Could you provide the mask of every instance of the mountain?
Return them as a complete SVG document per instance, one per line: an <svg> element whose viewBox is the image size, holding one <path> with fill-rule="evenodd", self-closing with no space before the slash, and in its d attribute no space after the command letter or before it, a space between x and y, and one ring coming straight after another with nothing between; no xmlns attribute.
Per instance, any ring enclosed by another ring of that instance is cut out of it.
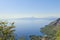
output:
<svg viewBox="0 0 60 40"><path fill-rule="evenodd" d="M41 18L31 17L28 17L24 18L13 18L11 19L18 20L54 20L58 18L54 17L53 18L51 17Z"/></svg>
<svg viewBox="0 0 60 40"><path fill-rule="evenodd" d="M41 28L40 32L41 32L48 36L49 38L49 40L55 40L55 35L57 31L60 26L60 18L57 19L45 26L46 27Z"/></svg>

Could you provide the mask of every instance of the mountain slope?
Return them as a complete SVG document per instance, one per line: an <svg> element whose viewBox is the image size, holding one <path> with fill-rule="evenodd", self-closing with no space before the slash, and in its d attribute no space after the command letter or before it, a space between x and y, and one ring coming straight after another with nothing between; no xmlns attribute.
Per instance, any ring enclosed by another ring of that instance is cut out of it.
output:
<svg viewBox="0 0 60 40"><path fill-rule="evenodd" d="M48 36L50 40L55 40L55 35L57 31L60 26L60 18L58 18L58 19L54 21L42 28L41 27L41 32Z"/></svg>

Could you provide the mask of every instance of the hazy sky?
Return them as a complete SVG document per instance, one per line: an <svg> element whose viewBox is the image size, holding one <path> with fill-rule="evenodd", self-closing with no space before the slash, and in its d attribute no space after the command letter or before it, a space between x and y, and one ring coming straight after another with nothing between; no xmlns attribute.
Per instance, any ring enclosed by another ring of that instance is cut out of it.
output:
<svg viewBox="0 0 60 40"><path fill-rule="evenodd" d="M0 0L0 18L17 18L30 17L35 17L39 18L50 17L60 17L60 0Z"/></svg>

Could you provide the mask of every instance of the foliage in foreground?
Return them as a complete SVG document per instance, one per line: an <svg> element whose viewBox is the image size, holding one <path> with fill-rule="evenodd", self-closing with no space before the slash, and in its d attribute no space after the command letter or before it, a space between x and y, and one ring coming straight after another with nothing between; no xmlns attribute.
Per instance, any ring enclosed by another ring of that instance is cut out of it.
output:
<svg viewBox="0 0 60 40"><path fill-rule="evenodd" d="M15 39L14 36L14 31L16 31L12 28L15 28L14 23L8 24L10 23L4 22L0 22L0 40L14 40Z"/></svg>
<svg viewBox="0 0 60 40"><path fill-rule="evenodd" d="M25 38L23 37L19 37L21 38L16 39L16 37L14 33L15 32L14 27L15 29L14 22L10 23L3 21L1 21L0 24L0 40L25 40Z"/></svg>

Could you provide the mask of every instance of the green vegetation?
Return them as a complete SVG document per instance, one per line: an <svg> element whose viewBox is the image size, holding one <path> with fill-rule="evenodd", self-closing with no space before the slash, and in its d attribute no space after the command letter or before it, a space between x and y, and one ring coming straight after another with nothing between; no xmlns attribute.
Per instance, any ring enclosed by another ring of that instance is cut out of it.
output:
<svg viewBox="0 0 60 40"><path fill-rule="evenodd" d="M60 40L60 27L59 27L56 34L56 40Z"/></svg>
<svg viewBox="0 0 60 40"><path fill-rule="evenodd" d="M55 40L55 35L56 31L55 31L53 26L45 26L45 27L41 29L41 33L42 32L46 35L48 35L48 38L51 40Z"/></svg>
<svg viewBox="0 0 60 40"><path fill-rule="evenodd" d="M42 37L40 36L30 35L30 40L41 40Z"/></svg>
<svg viewBox="0 0 60 40"><path fill-rule="evenodd" d="M0 40L14 40L15 39L14 34L15 29L14 31L13 28L15 28L14 23L11 23L11 25L7 25L10 23L4 22L0 22Z"/></svg>

